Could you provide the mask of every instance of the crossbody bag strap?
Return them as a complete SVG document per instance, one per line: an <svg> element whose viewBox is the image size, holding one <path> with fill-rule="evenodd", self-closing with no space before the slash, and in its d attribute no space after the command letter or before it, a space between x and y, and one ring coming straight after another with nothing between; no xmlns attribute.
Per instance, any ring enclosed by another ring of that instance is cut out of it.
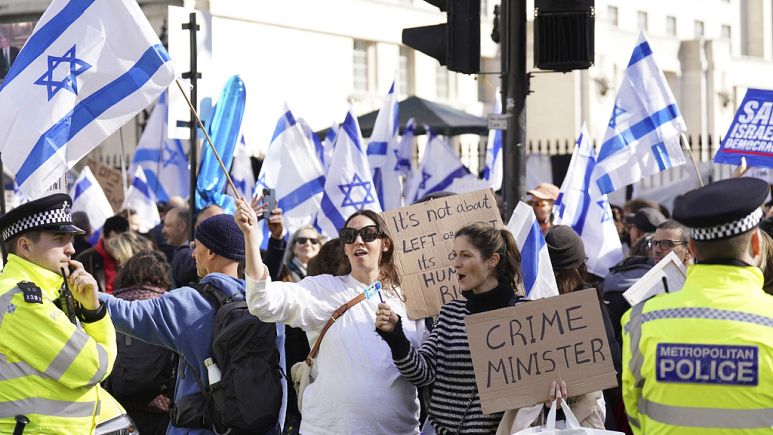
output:
<svg viewBox="0 0 773 435"><path fill-rule="evenodd" d="M317 355L322 340L328 330L338 318L339 318L349 309L364 300L366 297L365 293L360 293L359 295L345 303L336 310L334 312L324 326L314 344L305 361L308 366L312 366L313 360Z"/></svg>

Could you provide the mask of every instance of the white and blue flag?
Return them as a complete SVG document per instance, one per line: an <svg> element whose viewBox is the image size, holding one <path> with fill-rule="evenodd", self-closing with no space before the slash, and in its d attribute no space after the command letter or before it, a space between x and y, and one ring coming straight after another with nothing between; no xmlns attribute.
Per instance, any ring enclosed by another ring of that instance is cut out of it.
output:
<svg viewBox="0 0 773 435"><path fill-rule="evenodd" d="M0 107L4 108L0 121L0 149L5 167L14 174L20 189L32 198L38 197L83 157L158 97L174 79L174 73L167 53L135 0L52 0L6 76L0 91Z"/></svg>
<svg viewBox="0 0 773 435"><path fill-rule="evenodd" d="M147 183L147 180L144 171L141 167L137 167L133 175L132 181L128 189L126 196L122 205L122 209L133 209L140 217L139 233L146 233L161 222L155 198Z"/></svg>
<svg viewBox="0 0 773 435"><path fill-rule="evenodd" d="M558 290L545 240L532 208L523 202L519 202L516 207L507 225L514 237L521 256L520 266L524 284L525 296L531 300L558 295Z"/></svg>
<svg viewBox="0 0 773 435"><path fill-rule="evenodd" d="M24 193L19 190L18 184L14 180L13 189L13 194L11 208L15 208L21 205L30 201L30 200Z"/></svg>
<svg viewBox="0 0 773 435"><path fill-rule="evenodd" d="M233 162L231 166L230 173L231 178L238 192L233 192L229 184L227 188L227 192L236 198L240 196L249 202L252 197L256 183L252 167L249 151L243 133L236 145Z"/></svg>
<svg viewBox="0 0 773 435"><path fill-rule="evenodd" d="M626 70L615 101L613 111L597 159L597 164L593 179L598 186L601 193L610 193L620 188L638 181L644 177L685 163L685 158L680 145L680 135L686 131L686 126L663 73L656 64L652 51L642 32L641 33Z"/></svg>
<svg viewBox="0 0 773 435"><path fill-rule="evenodd" d="M411 204L428 194L441 191L447 191L452 184L458 179L472 178L477 179L461 161L444 137L435 134L426 126L429 137L419 169L413 174L407 197Z"/></svg>
<svg viewBox="0 0 773 435"><path fill-rule="evenodd" d="M590 181L596 164L595 151L584 123L575 147L566 176L561 186L559 195L555 203L556 224L571 226L583 241L586 253L588 271L603 278L609 273L609 269L623 259L622 248L607 196L599 191L598 186Z"/></svg>
<svg viewBox="0 0 773 435"><path fill-rule="evenodd" d="M186 148L180 139L168 139L167 113L168 109L167 94L165 91L159 99L148 120L133 156L129 173L135 173L137 166L142 167L147 178L148 185L158 201L168 202L170 197L177 196L187 198L189 194L190 182L189 162L186 156Z"/></svg>
<svg viewBox="0 0 773 435"><path fill-rule="evenodd" d="M283 114L279 119L260 172L255 189L275 189L278 207L282 209L285 225L290 233L302 227L311 225L320 207L325 178L322 166L318 159L313 145L309 141L302 126L285 105Z"/></svg>
<svg viewBox="0 0 773 435"><path fill-rule="evenodd" d="M412 160L414 155L415 145L414 141L415 135L415 118L410 118L407 122L403 130L403 134L400 139L397 164L400 169L401 174L407 179L412 175Z"/></svg>
<svg viewBox="0 0 773 435"><path fill-rule="evenodd" d="M390 210L401 206L400 198L401 194L400 182L397 164L397 157L399 145L399 108L395 86L395 82L393 81L385 100L384 104L377 115L367 148L368 159L372 172L372 177L379 201L383 210Z"/></svg>
<svg viewBox="0 0 773 435"><path fill-rule="evenodd" d="M319 146L312 138L312 142L315 143L315 147L319 159L322 164L324 170L326 173L329 168L337 135L340 128L336 122L333 122L327 131L324 138L319 141ZM311 133L316 139L316 134L312 132Z"/></svg>
<svg viewBox="0 0 773 435"><path fill-rule="evenodd" d="M329 170L326 176L322 200L321 209L317 215L317 225L324 235L334 237L350 215L357 211L365 209L381 212L368 161L357 121L350 109L338 133Z"/></svg>
<svg viewBox="0 0 773 435"><path fill-rule="evenodd" d="M482 178L490 182L490 186L496 191L500 190L502 186L503 174L502 143L502 130L498 129L493 129L489 131L486 151L485 164ZM494 106L494 114L501 114L502 110L501 105L501 95L499 90L497 90Z"/></svg>
<svg viewBox="0 0 773 435"><path fill-rule="evenodd" d="M70 190L70 195L72 199L72 204L71 211L75 212L79 211L84 212L87 216L92 229L92 235L89 241L94 244L98 239L106 219L114 215L114 212L111 205L99 183L88 166L85 166L72 186Z"/></svg>

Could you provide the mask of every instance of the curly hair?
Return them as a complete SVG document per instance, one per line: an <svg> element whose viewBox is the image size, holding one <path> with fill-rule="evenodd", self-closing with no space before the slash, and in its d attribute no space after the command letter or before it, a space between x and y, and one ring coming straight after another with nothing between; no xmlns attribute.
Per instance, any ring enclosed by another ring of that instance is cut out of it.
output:
<svg viewBox="0 0 773 435"><path fill-rule="evenodd" d="M125 263L116 276L116 283L115 288L156 287L166 290L170 289L170 266L164 254L158 251L145 250L139 252L134 255Z"/></svg>
<svg viewBox="0 0 773 435"><path fill-rule="evenodd" d="M478 249L483 259L489 259L494 253L499 254L500 259L494 270L499 285L505 285L511 288L515 293L519 293L523 282L520 269L521 257L513 236L507 228L497 229L488 223L477 222L465 226L458 230L455 237L466 236L474 247Z"/></svg>

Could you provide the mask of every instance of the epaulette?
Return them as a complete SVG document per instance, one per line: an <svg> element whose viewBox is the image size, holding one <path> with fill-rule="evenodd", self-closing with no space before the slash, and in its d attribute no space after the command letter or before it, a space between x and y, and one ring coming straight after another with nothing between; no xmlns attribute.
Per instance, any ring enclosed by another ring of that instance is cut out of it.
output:
<svg viewBox="0 0 773 435"><path fill-rule="evenodd" d="M22 290L24 297L24 301L28 303L36 303L43 304L42 291L37 285L31 282L26 281L22 281L17 284L18 288Z"/></svg>

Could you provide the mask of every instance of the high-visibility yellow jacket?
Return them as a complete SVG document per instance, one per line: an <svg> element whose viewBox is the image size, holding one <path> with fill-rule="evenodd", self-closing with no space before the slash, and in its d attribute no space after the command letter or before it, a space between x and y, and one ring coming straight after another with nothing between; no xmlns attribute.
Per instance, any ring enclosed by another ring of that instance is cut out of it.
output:
<svg viewBox="0 0 773 435"><path fill-rule="evenodd" d="M762 291L763 275L757 267L700 264L689 266L686 283L681 291L657 296L630 309L623 317L623 396L630 423L635 433L650 434L773 434L773 297Z"/></svg>
<svg viewBox="0 0 773 435"><path fill-rule="evenodd" d="M88 434L94 431L101 398L108 394L97 385L110 373L116 354L115 332L109 316L77 328L53 302L58 298L63 281L61 276L10 253L8 261L0 277L0 433L11 433L15 425L14 415L26 415L30 420L24 433ZM16 285L22 281L32 282L42 289L42 297L39 302L29 294L25 301L25 292Z"/></svg>

